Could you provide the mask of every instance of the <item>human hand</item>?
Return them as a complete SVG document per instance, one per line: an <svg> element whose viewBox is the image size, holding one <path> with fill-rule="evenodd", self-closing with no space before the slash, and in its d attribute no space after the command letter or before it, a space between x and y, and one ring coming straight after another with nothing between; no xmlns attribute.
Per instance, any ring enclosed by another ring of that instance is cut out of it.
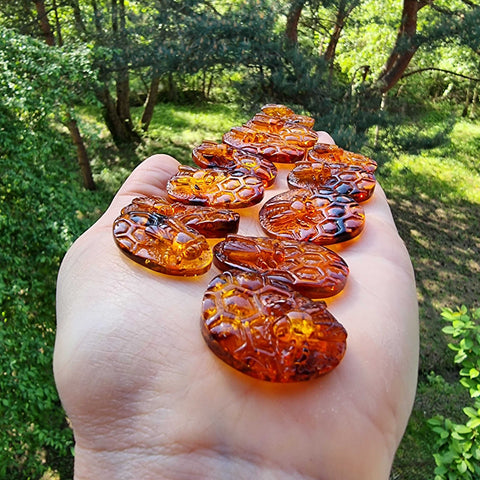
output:
<svg viewBox="0 0 480 480"><path fill-rule="evenodd" d="M215 268L196 279L161 275L135 264L118 250L112 238L112 224L121 209L137 196L162 194L169 177L175 173L178 163L170 157L156 154L141 164L126 181L101 219L75 242L65 258L58 277L57 310L58 325L54 361L56 384L75 433L75 479L230 479L264 479L387 480L395 452L406 426L415 393L418 355L418 315L414 278L409 256L397 232L381 186L365 205L367 227L358 238L330 247L345 259L351 270L345 291L326 301L331 312L348 332L346 355L340 365L328 375L312 381L293 384L273 384L256 380L233 370L213 355L203 340L199 327L201 302L206 285L218 272ZM239 211L242 215L239 234L264 235L257 221L259 206ZM267 191L267 198L284 189L287 167L281 167L276 189ZM325 134L324 143L332 143L331 138Z"/></svg>

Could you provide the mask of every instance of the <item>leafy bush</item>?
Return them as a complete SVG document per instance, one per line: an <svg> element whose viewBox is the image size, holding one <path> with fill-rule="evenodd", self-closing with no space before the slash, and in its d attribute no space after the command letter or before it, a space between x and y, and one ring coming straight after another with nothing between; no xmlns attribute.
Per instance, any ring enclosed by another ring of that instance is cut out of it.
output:
<svg viewBox="0 0 480 480"><path fill-rule="evenodd" d="M42 67L42 55L47 53L46 47L7 31L0 31L0 177L0 229L2 236L0 255L0 478L9 480L38 479L47 471L57 471L62 478L72 478L72 454L73 438L57 394L52 373L52 359L55 331L55 292L56 276L61 259L73 240L92 222L99 195L81 190L73 146L54 120L52 113L63 90L54 90L54 86L62 82L63 66L50 64L48 70ZM53 90L48 90L45 80L48 76Z"/></svg>
<svg viewBox="0 0 480 480"><path fill-rule="evenodd" d="M480 308L470 311L463 306L455 311L446 308L442 313L442 317L451 324L443 328L444 333L452 336L456 341L448 345L455 353L454 362L460 366L461 385L468 390L473 401L472 406L466 406L463 411L467 418L463 424L454 422L442 416L437 416L429 420L430 427L439 437L437 444L438 452L433 455L437 466L435 470L435 480L453 480L457 479L472 480L480 477L480 334L480 326L478 322L480 318Z"/></svg>

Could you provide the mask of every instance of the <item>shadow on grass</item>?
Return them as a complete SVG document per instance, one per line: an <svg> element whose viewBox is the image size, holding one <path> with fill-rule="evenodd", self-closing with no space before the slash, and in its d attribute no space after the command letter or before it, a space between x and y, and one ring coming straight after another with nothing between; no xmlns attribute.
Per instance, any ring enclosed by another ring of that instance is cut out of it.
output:
<svg viewBox="0 0 480 480"><path fill-rule="evenodd" d="M450 377L456 371L453 366L453 356L447 347L448 340L440 330L445 325L440 316L441 309L445 307L454 308L462 304L473 306L478 304L480 296L480 205L459 198L454 186L431 176L415 173L407 169L390 176L387 169L384 173L387 193L392 211L399 231L410 253L415 271L420 310L420 336L421 342L420 365L420 373L423 377L433 370L446 378Z"/></svg>
<svg viewBox="0 0 480 480"><path fill-rule="evenodd" d="M412 414L405 434L396 456L391 476L392 480L409 480L413 478L432 478L435 465L434 458L436 438L426 421L437 413L453 419L462 416L462 407L468 404L469 398L458 382L458 370L453 362L454 354L447 346L451 339L441 331L445 324L440 315L442 308L447 307L454 308L460 305L479 306L480 292L480 205L461 198L461 193L455 185L432 176L416 173L407 168L391 174L387 164L382 167L379 176L386 191L398 230L409 251L415 272L420 312L420 348L419 385ZM432 376L431 371L449 382L440 384Z"/></svg>

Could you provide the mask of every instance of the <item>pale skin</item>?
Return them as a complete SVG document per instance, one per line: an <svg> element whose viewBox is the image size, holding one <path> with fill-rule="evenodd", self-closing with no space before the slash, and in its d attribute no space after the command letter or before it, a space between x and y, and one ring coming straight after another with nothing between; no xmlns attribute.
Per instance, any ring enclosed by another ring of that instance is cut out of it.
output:
<svg viewBox="0 0 480 480"><path fill-rule="evenodd" d="M58 329L53 366L58 389L75 434L75 479L229 480L311 479L322 480L388 480L394 455L406 427L416 390L418 351L418 314L414 276L409 256L397 232L384 193L378 184L374 196L365 204L366 228L358 238L332 248L345 259L351 271L345 291L327 301L330 311L348 330L347 352L341 364L329 374L313 381L291 384L273 384L256 380L236 371L219 360L208 348L200 333L200 305L206 285L219 272L213 267L207 274L194 278L173 277L156 273L136 264L120 252L112 239L112 223L122 208L138 195L162 195L168 178L176 172L178 163L170 157L158 154L144 161L129 177L99 221L78 239L66 255L59 274L57 304ZM264 235L257 221L258 206L243 211L239 234ZM275 188L268 191L267 198L285 189L286 167L282 167ZM323 143L334 143L329 134L318 133Z"/></svg>

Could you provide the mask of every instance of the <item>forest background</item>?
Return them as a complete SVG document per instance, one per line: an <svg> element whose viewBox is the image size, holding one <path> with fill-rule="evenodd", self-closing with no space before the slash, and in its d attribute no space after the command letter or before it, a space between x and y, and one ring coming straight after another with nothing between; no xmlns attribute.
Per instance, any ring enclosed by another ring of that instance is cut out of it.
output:
<svg viewBox="0 0 480 480"><path fill-rule="evenodd" d="M420 309L421 349L418 392L410 423L395 460L390 479L480 478L480 446L476 430L480 423L479 387L475 382L480 373L479 319L480 253L480 129L478 99L480 76L480 2L472 0L235 0L231 1L119 0L0 0L0 312L0 479L72 479L73 437L55 389L51 367L55 332L55 279L61 259L72 242L99 217L129 172L150 153L165 152L188 164L192 147L206 139L220 140L222 133L248 119L263 103L283 103L316 119L316 128L329 131L340 146L372 156L379 163L378 178L387 193L400 232L409 249L416 274Z"/></svg>

